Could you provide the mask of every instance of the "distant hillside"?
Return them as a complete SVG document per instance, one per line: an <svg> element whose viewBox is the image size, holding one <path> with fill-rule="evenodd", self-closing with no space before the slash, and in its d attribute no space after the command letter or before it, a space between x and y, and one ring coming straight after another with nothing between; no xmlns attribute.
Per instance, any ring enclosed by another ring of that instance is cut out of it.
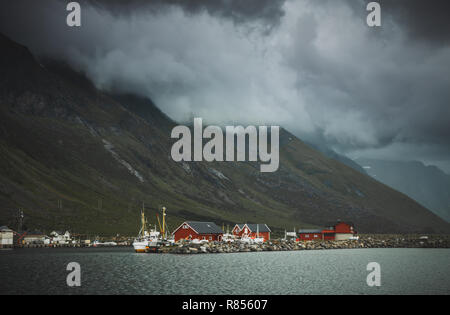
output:
<svg viewBox="0 0 450 315"><path fill-rule="evenodd" d="M423 205L448 222L450 221L450 176L435 166L426 166L421 162L414 161L408 162L379 160L375 159L364 159L360 158L356 161L363 166L367 166L366 170L368 174L387 185L404 193Z"/></svg>
<svg viewBox="0 0 450 315"><path fill-rule="evenodd" d="M319 151L328 157L336 160L360 172L364 174L367 174L363 167L362 167L357 163L351 159L344 155L340 154L326 146L326 145L315 143L310 142L306 142L306 143Z"/></svg>
<svg viewBox="0 0 450 315"><path fill-rule="evenodd" d="M114 234L118 233L132 235L137 234L139 223L139 209L144 201L152 225L158 208L163 205L167 207L169 227L173 228L183 220L211 220L219 224L241 222L265 222L274 230L284 230L284 228L317 226L337 219L353 221L360 232L448 232L449 224L406 196L351 168L314 150L284 129L280 136L280 169L274 173L260 173L258 163L205 163L175 163L170 156L171 145L170 130L175 124L149 100L131 95L111 95L98 90L82 75L61 64L45 62L43 67L26 48L0 35L0 209L0 224L13 225L18 207L24 210L28 228L43 230L66 229L82 233Z"/></svg>

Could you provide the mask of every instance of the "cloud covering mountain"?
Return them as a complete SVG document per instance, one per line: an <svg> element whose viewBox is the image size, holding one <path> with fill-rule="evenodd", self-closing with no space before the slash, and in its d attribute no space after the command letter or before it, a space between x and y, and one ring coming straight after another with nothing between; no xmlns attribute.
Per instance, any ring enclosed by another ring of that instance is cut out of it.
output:
<svg viewBox="0 0 450 315"><path fill-rule="evenodd" d="M82 8L82 27L75 29L66 26L66 1L51 0L39 2L19 1L1 3L0 31L31 48L34 53L63 59L84 72L102 89L134 93L151 98L164 112L177 121L186 121L196 114L211 123L272 123L284 126L307 140L325 143L340 152L355 156L372 156L401 159L406 155L450 169L450 129L449 118L450 80L445 65L450 64L450 21L445 17L449 4L444 1L380 1L382 8L382 28L369 28L365 23L367 1L178 1L129 1L126 5L119 1L80 1Z"/></svg>

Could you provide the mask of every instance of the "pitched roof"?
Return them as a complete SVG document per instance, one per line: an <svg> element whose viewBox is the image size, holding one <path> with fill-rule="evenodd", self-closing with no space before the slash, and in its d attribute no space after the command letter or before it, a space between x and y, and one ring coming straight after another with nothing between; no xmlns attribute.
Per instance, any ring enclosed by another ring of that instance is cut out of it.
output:
<svg viewBox="0 0 450 315"><path fill-rule="evenodd" d="M0 231L5 232L11 232L13 231L6 226L1 226L0 229Z"/></svg>
<svg viewBox="0 0 450 315"><path fill-rule="evenodd" d="M212 222L205 222L189 221L184 222L186 223L199 234L222 234L224 233L222 229L214 223Z"/></svg>
<svg viewBox="0 0 450 315"><path fill-rule="evenodd" d="M271 232L270 228L265 224L242 224L242 227L240 227L241 231L244 225L248 225L247 226L251 232L257 232L259 229L259 232ZM237 225L240 226L240 224Z"/></svg>

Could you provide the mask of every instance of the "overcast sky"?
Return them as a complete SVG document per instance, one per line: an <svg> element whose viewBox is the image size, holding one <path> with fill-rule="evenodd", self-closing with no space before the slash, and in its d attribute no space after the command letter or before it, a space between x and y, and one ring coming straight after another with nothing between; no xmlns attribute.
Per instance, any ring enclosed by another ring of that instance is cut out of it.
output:
<svg viewBox="0 0 450 315"><path fill-rule="evenodd" d="M359 156L392 159L414 159L437 165L450 173L450 18L450 1L401 0L379 1L382 9L382 28L369 28L366 23L366 0L193 0L121 1L115 0L79 1L82 8L82 27L70 29L65 23L67 1L57 0L30 1L14 0L0 3L0 31L28 47L35 53L63 59L85 73L102 89L136 93L150 98L173 119L183 123L195 116L204 118L208 124L274 124L281 125L304 139L323 143L353 158Z"/></svg>

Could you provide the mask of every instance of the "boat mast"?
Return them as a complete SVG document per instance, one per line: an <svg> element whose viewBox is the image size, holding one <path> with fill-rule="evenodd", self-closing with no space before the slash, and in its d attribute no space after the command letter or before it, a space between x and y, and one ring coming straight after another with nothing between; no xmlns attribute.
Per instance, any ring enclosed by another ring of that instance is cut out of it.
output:
<svg viewBox="0 0 450 315"><path fill-rule="evenodd" d="M165 212L166 208L164 207L162 207L163 216L162 231L163 238L166 239L165 230L165 216L166 216Z"/></svg>

